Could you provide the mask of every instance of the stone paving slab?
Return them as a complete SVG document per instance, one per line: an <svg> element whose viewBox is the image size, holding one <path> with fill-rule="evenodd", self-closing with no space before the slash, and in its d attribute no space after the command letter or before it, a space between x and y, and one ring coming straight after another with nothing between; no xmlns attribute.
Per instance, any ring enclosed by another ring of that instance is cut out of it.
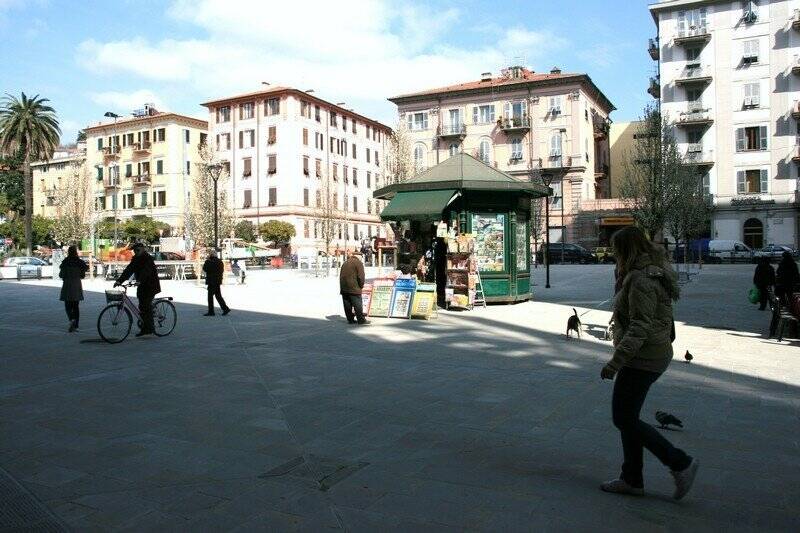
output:
<svg viewBox="0 0 800 533"><path fill-rule="evenodd" d="M696 488L684 502L671 501L671 477L652 457L646 457L647 498L620 498L597 491L598 483L617 474L621 454L617 434L610 421L610 383L599 380L599 369L609 356L609 344L586 332L581 340L565 340L562 328L574 305L588 327L608 323L609 266L554 267L551 290L542 289L543 270L534 272L536 302L459 313L441 312L438 321L376 320L368 328L344 325L334 279L310 279L285 271L249 272L249 285L222 288L234 312L227 317L202 318L205 291L192 283L164 282L164 292L174 296L180 319L174 335L163 339L130 339L115 347L97 342L93 322L104 303L102 282L86 281L81 332L68 336L56 282L0 282L0 359L0 467L74 530L189 531L275 530L424 531L471 530L604 531L797 531L800 527L800 440L795 429L800 418L800 353L793 339L780 344L764 338L768 317L744 301L753 269L726 265L709 267L685 289L676 311L676 354L690 348L696 359L690 366L677 359L650 394L642 416L662 408L681 416L687 428L667 436L703 461Z"/></svg>

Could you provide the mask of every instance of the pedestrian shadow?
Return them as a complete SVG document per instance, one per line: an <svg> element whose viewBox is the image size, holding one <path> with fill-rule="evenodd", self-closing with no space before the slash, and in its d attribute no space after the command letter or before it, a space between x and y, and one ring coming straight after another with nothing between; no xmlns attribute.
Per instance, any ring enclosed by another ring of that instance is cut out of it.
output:
<svg viewBox="0 0 800 533"><path fill-rule="evenodd" d="M606 338L607 325L597 324L584 324L584 331L593 337L599 340L604 341L608 341Z"/></svg>

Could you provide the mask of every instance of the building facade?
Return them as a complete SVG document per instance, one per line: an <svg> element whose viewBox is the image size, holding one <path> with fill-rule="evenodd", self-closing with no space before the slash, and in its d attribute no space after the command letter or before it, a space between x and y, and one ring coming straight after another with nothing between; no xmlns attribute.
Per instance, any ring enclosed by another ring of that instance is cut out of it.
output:
<svg viewBox="0 0 800 533"><path fill-rule="evenodd" d="M64 188L75 181L73 176L77 173L85 171L86 150L85 143L75 146L59 147L48 161L38 161L31 164L33 183L33 209L35 215L53 218L60 216L59 198Z"/></svg>
<svg viewBox="0 0 800 533"><path fill-rule="evenodd" d="M649 42L649 53L658 63L658 75L651 79L649 93L660 100L661 109L674 123L677 139L687 161L700 165L705 171L704 188L713 199L711 238L741 240L755 249L770 243L798 246L798 175L800 122L800 62L800 0L716 1L663 0L649 6L657 28L657 36Z"/></svg>
<svg viewBox="0 0 800 533"><path fill-rule="evenodd" d="M207 122L192 117L166 112L160 112L150 105L130 117L120 118L86 127L86 163L92 179L96 213L102 218L114 218L123 221L138 215L146 215L170 225L173 236L184 236L187 231L186 224L191 204L192 177L198 170L199 157L198 146L206 141Z"/></svg>
<svg viewBox="0 0 800 533"><path fill-rule="evenodd" d="M361 239L387 235L378 215L383 202L372 199L372 192L385 183L385 151L392 130L387 126L306 92L287 87L272 87L262 91L210 101L203 104L209 111L210 137L218 157L229 169L229 194L237 219L249 220L258 225L269 220L283 220L295 226L296 235L292 242L293 251L324 248L321 218L335 216L337 229L331 246L335 249L356 248Z"/></svg>
<svg viewBox="0 0 800 533"><path fill-rule="evenodd" d="M595 245L598 236L580 229L584 226L576 223L582 202L608 197L610 193L608 176L609 154L609 116L614 107L587 75L563 73L557 69L543 75L519 66L514 66L503 70L500 76L484 73L481 80L389 98L398 108L400 119L408 128L416 171L438 164L458 152L468 153L503 171L524 179L536 179L541 170L553 172L550 228L551 240Z"/></svg>

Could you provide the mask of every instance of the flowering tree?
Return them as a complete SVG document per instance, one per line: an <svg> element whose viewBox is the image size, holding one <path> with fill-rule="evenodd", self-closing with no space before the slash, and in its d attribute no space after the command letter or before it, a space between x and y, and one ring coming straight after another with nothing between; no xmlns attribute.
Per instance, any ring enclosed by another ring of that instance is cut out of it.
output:
<svg viewBox="0 0 800 533"><path fill-rule="evenodd" d="M198 170L194 175L192 182L192 194L189 217L190 238L198 245L213 245L214 235L214 181L217 181L218 196L217 201L218 225L218 235L220 239L230 234L234 227L234 219L232 209L228 201L227 186L229 178L229 173L225 164L216 158L214 152L208 144L203 144L198 149L200 160L197 164Z"/></svg>

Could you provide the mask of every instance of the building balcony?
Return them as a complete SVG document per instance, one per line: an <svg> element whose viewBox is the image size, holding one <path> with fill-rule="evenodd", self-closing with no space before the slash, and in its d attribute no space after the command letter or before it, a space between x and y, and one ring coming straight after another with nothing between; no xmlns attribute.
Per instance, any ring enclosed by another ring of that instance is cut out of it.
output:
<svg viewBox="0 0 800 533"><path fill-rule="evenodd" d="M800 9L795 9L793 13L792 18L791 25L794 30L800 30Z"/></svg>
<svg viewBox="0 0 800 533"><path fill-rule="evenodd" d="M609 167L606 163L605 165L600 165L595 168L595 179L605 179L609 174Z"/></svg>
<svg viewBox="0 0 800 533"><path fill-rule="evenodd" d="M710 167L714 165L714 157L713 150L704 150L702 144L698 143L690 143L684 158L684 164L706 167Z"/></svg>
<svg viewBox="0 0 800 533"><path fill-rule="evenodd" d="M610 131L610 120L597 117L593 117L593 128L594 136L595 140L599 140L603 139L607 137Z"/></svg>
<svg viewBox="0 0 800 533"><path fill-rule="evenodd" d="M151 148L151 144L148 140L144 142L138 142L131 144L134 155L146 155L150 153Z"/></svg>
<svg viewBox="0 0 800 533"><path fill-rule="evenodd" d="M708 26L704 25L702 26L694 27L678 32L674 38L674 44L677 46L681 46L707 43L711 38L711 34Z"/></svg>
<svg viewBox="0 0 800 533"><path fill-rule="evenodd" d="M102 149L104 160L115 159L119 158L119 154L121 150L119 145L114 145L112 146L107 146Z"/></svg>
<svg viewBox="0 0 800 533"><path fill-rule="evenodd" d="M438 138L443 139L454 139L463 140L466 136L466 124L443 124L438 127L437 132Z"/></svg>
<svg viewBox="0 0 800 533"><path fill-rule="evenodd" d="M120 183L120 181L118 177L111 177L103 179L104 188L109 189L114 189L119 187Z"/></svg>
<svg viewBox="0 0 800 533"><path fill-rule="evenodd" d="M800 101L795 101L793 104L791 113L792 117L796 119L800 119Z"/></svg>
<svg viewBox="0 0 800 533"><path fill-rule="evenodd" d="M557 172L565 172L577 165L578 167L579 159L571 156L556 155L552 155L547 158L534 158L532 161L532 168L535 170L545 171L550 170Z"/></svg>
<svg viewBox="0 0 800 533"><path fill-rule="evenodd" d="M582 211L620 211L620 212L629 210L632 206L631 201L617 198L610 198L606 199L581 200L580 207Z"/></svg>
<svg viewBox="0 0 800 533"><path fill-rule="evenodd" d="M675 80L675 85L702 84L706 84L711 82L713 78L710 68L704 68L698 65L692 65L686 67L678 76Z"/></svg>
<svg viewBox="0 0 800 533"><path fill-rule="evenodd" d="M531 127L530 116L515 116L513 117L508 117L499 119L498 124L501 130L507 133L521 133L529 131Z"/></svg>
<svg viewBox="0 0 800 533"><path fill-rule="evenodd" d="M132 181L134 186L149 186L152 182L151 177L149 173L144 173L132 176Z"/></svg>
<svg viewBox="0 0 800 533"><path fill-rule="evenodd" d="M688 111L679 114L676 124L679 127L693 127L698 126L707 127L711 125L714 121L710 114L710 110L697 107L690 107Z"/></svg>
<svg viewBox="0 0 800 533"><path fill-rule="evenodd" d="M800 56L796 56L792 59L791 64L791 70L792 74L796 75L800 75Z"/></svg>
<svg viewBox="0 0 800 533"><path fill-rule="evenodd" d="M650 84L647 91L653 98L659 99L661 95L661 91L659 79L656 77L650 77Z"/></svg>
<svg viewBox="0 0 800 533"><path fill-rule="evenodd" d="M660 57L660 50L658 38L652 39L649 39L648 52L650 56L654 61L658 61Z"/></svg>

